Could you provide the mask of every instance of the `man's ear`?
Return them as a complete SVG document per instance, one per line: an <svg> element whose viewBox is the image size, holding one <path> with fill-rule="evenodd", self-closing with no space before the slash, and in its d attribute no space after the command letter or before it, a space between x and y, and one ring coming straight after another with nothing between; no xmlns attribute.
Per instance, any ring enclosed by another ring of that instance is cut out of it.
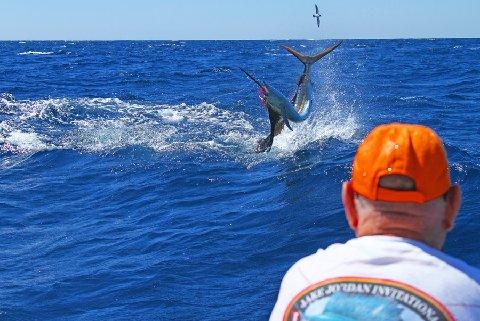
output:
<svg viewBox="0 0 480 321"><path fill-rule="evenodd" d="M356 231L358 224L358 217L354 202L355 193L352 187L351 181L342 183L342 202L344 206L345 214L349 225L352 230Z"/></svg>
<svg viewBox="0 0 480 321"><path fill-rule="evenodd" d="M460 208L461 204L461 191L460 186L456 184L456 185L452 186L447 193L447 197L446 202L447 202L446 213L443 223L445 230L450 231L454 227L454 223Z"/></svg>

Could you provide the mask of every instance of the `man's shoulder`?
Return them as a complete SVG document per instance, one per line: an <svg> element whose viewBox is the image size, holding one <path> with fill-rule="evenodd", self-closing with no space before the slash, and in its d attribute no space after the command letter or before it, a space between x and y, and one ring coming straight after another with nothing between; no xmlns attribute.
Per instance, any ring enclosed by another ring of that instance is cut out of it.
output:
<svg viewBox="0 0 480 321"><path fill-rule="evenodd" d="M408 240L407 242L414 246L418 247L424 254L432 257L441 262L447 266L459 272L464 274L473 280L480 285L480 269L473 266L460 259L448 254L444 252L430 247L422 243L415 241Z"/></svg>
<svg viewBox="0 0 480 321"><path fill-rule="evenodd" d="M465 278L470 279L480 284L480 270L463 261L438 250L432 248L418 241L386 236L373 236L353 239L343 243L336 243L329 246L299 260L291 268L290 274L299 273L309 281L334 275L339 273L350 274L354 273L368 275L378 273L382 275L395 275L401 271L408 272L409 267L417 273L422 269L427 273L435 272L442 273L448 272L453 277Z"/></svg>

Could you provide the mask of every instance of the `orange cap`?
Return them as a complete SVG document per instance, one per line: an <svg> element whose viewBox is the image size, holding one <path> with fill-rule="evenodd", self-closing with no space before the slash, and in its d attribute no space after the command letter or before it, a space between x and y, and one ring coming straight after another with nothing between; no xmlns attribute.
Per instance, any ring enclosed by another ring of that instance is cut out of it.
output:
<svg viewBox="0 0 480 321"><path fill-rule="evenodd" d="M393 123L376 127L371 131L359 146L354 159L352 177L352 188L359 194L369 199L394 202L410 202L423 203L439 197L448 191L450 184L450 178L446 153L442 141L433 130L424 126L407 124ZM415 184L414 190L403 191L391 189L379 186L380 178L387 175L402 175L411 178Z"/></svg>

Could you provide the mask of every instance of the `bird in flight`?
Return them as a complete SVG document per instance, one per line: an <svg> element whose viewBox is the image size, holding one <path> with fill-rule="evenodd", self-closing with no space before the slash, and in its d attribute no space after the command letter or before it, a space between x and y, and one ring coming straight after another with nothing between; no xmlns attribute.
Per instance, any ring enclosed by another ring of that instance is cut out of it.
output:
<svg viewBox="0 0 480 321"><path fill-rule="evenodd" d="M321 13L320 15L318 7L315 3L315 9L316 13L313 16L315 19L316 17L317 23L318 29L320 25L320 21Z"/></svg>

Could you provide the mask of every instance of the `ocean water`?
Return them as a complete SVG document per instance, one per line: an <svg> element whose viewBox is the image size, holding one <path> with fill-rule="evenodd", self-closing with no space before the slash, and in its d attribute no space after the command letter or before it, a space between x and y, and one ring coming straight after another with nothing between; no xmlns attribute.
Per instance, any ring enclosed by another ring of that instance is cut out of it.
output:
<svg viewBox="0 0 480 321"><path fill-rule="evenodd" d="M449 235L444 251L480 268L477 234L480 228L478 215L480 176L480 39L430 39L422 40L345 40L341 47L315 65L313 72L315 101L310 119L277 137L270 153L254 154L255 141L268 134L268 118L257 97L257 87L238 70L242 66L288 95L302 70L302 65L279 46L286 43L305 53L315 53L335 41L248 41L0 42L0 280L0 320L224 320L266 320L273 306L283 274L296 260L334 242L343 242L353 236L345 221L340 198L341 183L349 178L351 162L358 142L376 124L395 121L420 123L434 128L444 140L449 155L453 180L462 186L464 199L455 229Z"/></svg>

